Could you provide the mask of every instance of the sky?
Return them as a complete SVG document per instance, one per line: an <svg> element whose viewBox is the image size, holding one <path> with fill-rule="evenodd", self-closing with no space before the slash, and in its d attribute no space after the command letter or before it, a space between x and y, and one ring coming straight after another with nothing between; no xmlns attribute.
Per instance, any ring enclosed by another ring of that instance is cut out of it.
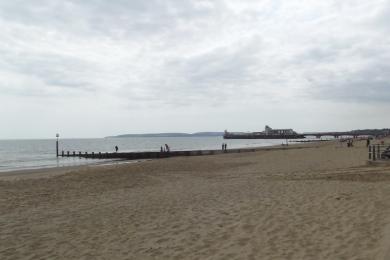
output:
<svg viewBox="0 0 390 260"><path fill-rule="evenodd" d="M119 134L140 133L216 131L260 131L267 125L276 128L292 128L299 132L361 129L390 127L390 0L284 0L111 0L78 0L0 0L0 139L25 138L54 138L57 132L64 138L81 137L101 137Z"/></svg>

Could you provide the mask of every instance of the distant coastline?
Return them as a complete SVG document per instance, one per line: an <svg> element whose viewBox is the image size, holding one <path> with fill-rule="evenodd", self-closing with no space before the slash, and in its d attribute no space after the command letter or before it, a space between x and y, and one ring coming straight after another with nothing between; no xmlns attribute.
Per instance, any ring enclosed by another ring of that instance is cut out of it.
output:
<svg viewBox="0 0 390 260"><path fill-rule="evenodd" d="M108 136L104 138L117 138L136 137L205 137L209 136L212 137L219 136L223 136L224 133L222 132L198 132L194 133L158 133L138 134L127 134L112 136Z"/></svg>
<svg viewBox="0 0 390 260"><path fill-rule="evenodd" d="M185 133L177 133L157 133L135 134L124 134L113 136L108 136L104 138L117 138L138 137L175 137L212 137L223 136L225 132L207 132ZM390 136L390 128L384 128L382 129L365 129L361 130L361 129L342 132L334 131L329 131L330 135L336 134L345 135L359 135L382 136ZM314 134L311 132L304 132L303 135L309 135ZM249 132L235 132L240 133L244 134Z"/></svg>

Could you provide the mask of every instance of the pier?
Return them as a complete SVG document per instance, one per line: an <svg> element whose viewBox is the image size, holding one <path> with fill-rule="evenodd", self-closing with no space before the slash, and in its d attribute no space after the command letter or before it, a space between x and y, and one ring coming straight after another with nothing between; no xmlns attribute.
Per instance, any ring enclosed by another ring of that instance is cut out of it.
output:
<svg viewBox="0 0 390 260"><path fill-rule="evenodd" d="M360 136L373 136L377 137L382 136L382 137L389 136L390 134L390 130L388 129L382 129L378 130L374 129L373 130L367 129L369 130L360 130L346 131L340 132L336 131L324 132L308 132L302 133L302 135L307 136L315 136L316 138L320 138L323 136L333 136L334 138L338 138L344 136L351 136L354 138L356 138Z"/></svg>
<svg viewBox="0 0 390 260"><path fill-rule="evenodd" d="M305 137L309 136L313 136L317 138L320 138L324 136L331 136L335 138L338 138L342 136L353 136L351 137L356 138L359 136L366 136L370 134L361 133L357 134L352 132L311 132L309 133L303 133L303 134Z"/></svg>

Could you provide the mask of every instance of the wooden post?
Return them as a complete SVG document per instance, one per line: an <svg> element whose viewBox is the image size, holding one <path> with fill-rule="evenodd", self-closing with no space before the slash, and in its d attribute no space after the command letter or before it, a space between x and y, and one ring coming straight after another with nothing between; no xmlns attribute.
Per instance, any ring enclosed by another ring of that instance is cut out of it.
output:
<svg viewBox="0 0 390 260"><path fill-rule="evenodd" d="M79 157L81 157L81 151L79 151Z"/></svg>
<svg viewBox="0 0 390 260"><path fill-rule="evenodd" d="M373 161L376 161L376 152L375 145L373 145Z"/></svg>
<svg viewBox="0 0 390 260"><path fill-rule="evenodd" d="M368 157L370 161L372 158L372 148L370 144L368 147Z"/></svg>
<svg viewBox="0 0 390 260"><path fill-rule="evenodd" d="M56 138L56 156L59 157L59 151L58 153L59 145L59 135L57 132L56 136L57 140Z"/></svg>
<svg viewBox="0 0 390 260"><path fill-rule="evenodd" d="M64 157L64 150L62 150L62 157Z"/></svg>
<svg viewBox="0 0 390 260"><path fill-rule="evenodd" d="M94 152L92 152L92 158L94 158Z"/></svg>
<svg viewBox="0 0 390 260"><path fill-rule="evenodd" d="M380 149L380 145L378 143L377 148L377 158L380 159L381 159Z"/></svg>
<svg viewBox="0 0 390 260"><path fill-rule="evenodd" d="M76 151L73 151L73 155L74 157L76 153L74 152Z"/></svg>
<svg viewBox="0 0 390 260"><path fill-rule="evenodd" d="M69 157L69 153L70 154L68 150L67 152L67 157Z"/></svg>

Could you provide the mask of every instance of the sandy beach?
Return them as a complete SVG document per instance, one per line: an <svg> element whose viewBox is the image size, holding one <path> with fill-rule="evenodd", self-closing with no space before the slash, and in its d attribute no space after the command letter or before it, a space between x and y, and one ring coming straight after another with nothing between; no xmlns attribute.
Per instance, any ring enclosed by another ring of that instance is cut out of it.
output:
<svg viewBox="0 0 390 260"><path fill-rule="evenodd" d="M67 169L38 171L15 176L7 175L0 177L0 259L390 259L390 165L375 166L367 165L367 151L364 140L349 148L334 142L299 145L289 149L193 157L182 157L145 161L140 163L108 166L85 166Z"/></svg>

